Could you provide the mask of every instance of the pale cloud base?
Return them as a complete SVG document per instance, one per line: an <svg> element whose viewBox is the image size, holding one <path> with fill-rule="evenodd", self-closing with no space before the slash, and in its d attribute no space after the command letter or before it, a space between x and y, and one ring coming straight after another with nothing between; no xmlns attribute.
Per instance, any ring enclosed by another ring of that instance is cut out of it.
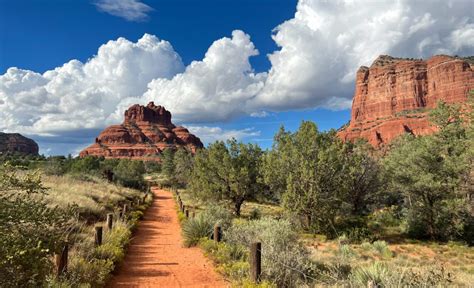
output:
<svg viewBox="0 0 474 288"><path fill-rule="evenodd" d="M154 9L138 0L98 0L94 3L98 10L115 16L123 18L128 21L132 21L139 22L145 21L149 19L148 13Z"/></svg>

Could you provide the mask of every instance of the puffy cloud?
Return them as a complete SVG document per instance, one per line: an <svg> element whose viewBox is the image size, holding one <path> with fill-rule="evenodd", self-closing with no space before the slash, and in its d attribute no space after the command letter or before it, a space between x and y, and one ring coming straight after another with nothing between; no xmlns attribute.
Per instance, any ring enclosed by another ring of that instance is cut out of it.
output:
<svg viewBox="0 0 474 288"><path fill-rule="evenodd" d="M76 60L72 60L60 67L41 74L31 71L14 68L9 68L4 75L0 75L0 117L5 120L0 123L0 130L17 131L25 133L44 134L54 134L61 131L96 128L102 127L106 124L123 120L115 112L119 103L125 98L134 99L136 103L147 89L147 84L154 78L170 78L185 69L181 59L169 42L163 41L154 36L146 34L135 43L122 38L106 43L99 48L97 55L92 58L84 64Z"/></svg>
<svg viewBox="0 0 474 288"><path fill-rule="evenodd" d="M154 9L138 0L98 0L95 4L99 11L105 12L112 15L123 18L129 21L137 21L135 22L145 21L149 19L148 13Z"/></svg>
<svg viewBox="0 0 474 288"><path fill-rule="evenodd" d="M249 36L241 31L237 30L232 32L232 38L223 38L216 41L211 45L202 61L193 61L184 72L175 76L171 79L155 79L148 85L149 89L144 95L145 101L152 100L163 105L172 111L174 116L180 121L207 121L226 120L234 116L248 113L248 104L263 87L267 73L255 73L250 65L249 58L258 54Z"/></svg>
<svg viewBox="0 0 474 288"><path fill-rule="evenodd" d="M281 110L321 106L334 109L346 108L350 107L354 79L357 68L362 65L369 65L379 54L389 54L402 57L427 57L437 53L462 54L474 53L474 31L472 13L474 9L474 1L454 1L436 0L427 2L406 0L394 1L390 0L372 1L337 0L333 1L319 0L300 0L294 18L287 21L277 27L273 39L282 48L269 56L272 65L264 88L254 101L254 107L264 107L268 109Z"/></svg>
<svg viewBox="0 0 474 288"><path fill-rule="evenodd" d="M251 137L260 136L261 131L257 131L253 128L237 129L233 129L227 130L220 127L200 126L188 126L188 130L192 133L199 136L202 141L207 144L217 141L224 141L228 139L233 138L240 140Z"/></svg>
<svg viewBox="0 0 474 288"><path fill-rule="evenodd" d="M224 121L240 115L263 117L269 112L306 108L324 107L332 109L350 108L355 73L360 65L369 65L380 53L403 57L426 57L440 53L464 55L474 54L474 1L442 1L382 0L378 1L360 0L299 0L294 18L283 23L274 30L273 39L280 48L268 56L272 65L268 72L256 73L248 60L259 53L247 34L238 30L232 32L232 37L225 37L212 43L203 59L184 67L180 57L169 43L147 33L135 43L122 38L106 43L99 48L98 53L85 63L73 60L55 69L42 74L13 67L0 77L0 129L36 135L64 135L65 131L82 131L102 128L108 124L121 122L124 110L132 104L153 101L171 110L175 121L188 123ZM97 2L98 7L109 7L111 11L128 11L125 18L130 20L143 18L147 12L138 0L102 1ZM256 130L220 130L216 127L194 126L196 135L212 140L230 137L253 137Z"/></svg>

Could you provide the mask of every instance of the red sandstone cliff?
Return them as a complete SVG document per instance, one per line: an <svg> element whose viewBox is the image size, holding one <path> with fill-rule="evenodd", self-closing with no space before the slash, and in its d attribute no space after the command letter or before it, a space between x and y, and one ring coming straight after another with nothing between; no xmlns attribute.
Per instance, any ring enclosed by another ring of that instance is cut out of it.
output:
<svg viewBox="0 0 474 288"><path fill-rule="evenodd" d="M164 149L183 147L194 153L198 148L202 148L203 145L199 138L192 134L185 128L181 126L175 126L171 121L171 113L161 106L156 106L151 101L147 106L143 106L136 104L130 107L125 113L125 118L123 124L109 126L97 137L94 144L80 152L81 158L88 155L97 156L103 156L107 158L126 158L146 160L159 160L159 156Z"/></svg>
<svg viewBox="0 0 474 288"><path fill-rule="evenodd" d="M20 134L16 133L4 133L0 132L0 154L7 154L18 153L23 154L38 155L39 149L38 144L33 140L29 138L25 137Z"/></svg>
<svg viewBox="0 0 474 288"><path fill-rule="evenodd" d="M466 59L441 55L433 57L427 60L412 60L396 58L384 55L378 57L370 67L363 66L357 71L355 93L352 105L352 113L349 125L341 129L337 134L344 140L352 140L360 138L364 138L375 147L383 146L398 136L404 133L411 133L415 135L424 135L432 133L436 130L429 122L427 112L436 106L438 101L443 101L447 103L460 103L466 101L470 90L474 90L474 62L469 63Z"/></svg>

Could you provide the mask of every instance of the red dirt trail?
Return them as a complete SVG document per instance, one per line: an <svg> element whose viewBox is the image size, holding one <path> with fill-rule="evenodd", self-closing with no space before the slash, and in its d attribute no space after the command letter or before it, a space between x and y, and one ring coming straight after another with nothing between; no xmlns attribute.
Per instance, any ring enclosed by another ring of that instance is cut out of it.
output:
<svg viewBox="0 0 474 288"><path fill-rule="evenodd" d="M139 224L137 231L129 246L124 262L109 283L107 287L224 287L230 287L215 271L212 264L203 254L199 248L185 248L182 243L181 229L178 219L174 200L171 192L154 188L152 190L155 196L152 205L146 212L144 218Z"/></svg>

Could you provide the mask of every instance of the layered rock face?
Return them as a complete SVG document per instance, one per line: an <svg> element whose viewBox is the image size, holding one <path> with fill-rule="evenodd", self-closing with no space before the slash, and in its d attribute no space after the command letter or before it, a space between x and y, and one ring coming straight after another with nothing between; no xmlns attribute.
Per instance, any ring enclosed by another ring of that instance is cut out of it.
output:
<svg viewBox="0 0 474 288"><path fill-rule="evenodd" d="M466 101L470 91L474 89L474 61L466 59L442 55L434 56L426 61L421 60L402 59L384 55L378 57L373 63L370 68L363 66L357 71L355 93L352 105L352 113L349 125L340 129L338 135L344 140L352 140L360 138L364 138L375 147L382 147L403 133L411 133L415 135L424 135L432 133L436 130L430 123L428 117L429 110L435 108L439 100L448 103L461 103Z"/></svg>
<svg viewBox="0 0 474 288"><path fill-rule="evenodd" d="M130 107L125 113L125 118L123 124L109 126L96 138L95 143L90 146L81 152L79 156L84 157L88 155L97 156L103 156L107 158L124 158L159 161L161 152L168 148L173 148L184 147L195 154L197 148L202 148L203 145L199 138L192 134L185 128L181 126L175 126L171 121L171 113L161 106L157 106L151 101L147 106L143 106L136 104Z"/></svg>
<svg viewBox="0 0 474 288"><path fill-rule="evenodd" d="M29 138L25 137L20 134L16 133L4 133L0 132L0 154L18 153L32 155L38 155L39 150L38 145L35 141Z"/></svg>

